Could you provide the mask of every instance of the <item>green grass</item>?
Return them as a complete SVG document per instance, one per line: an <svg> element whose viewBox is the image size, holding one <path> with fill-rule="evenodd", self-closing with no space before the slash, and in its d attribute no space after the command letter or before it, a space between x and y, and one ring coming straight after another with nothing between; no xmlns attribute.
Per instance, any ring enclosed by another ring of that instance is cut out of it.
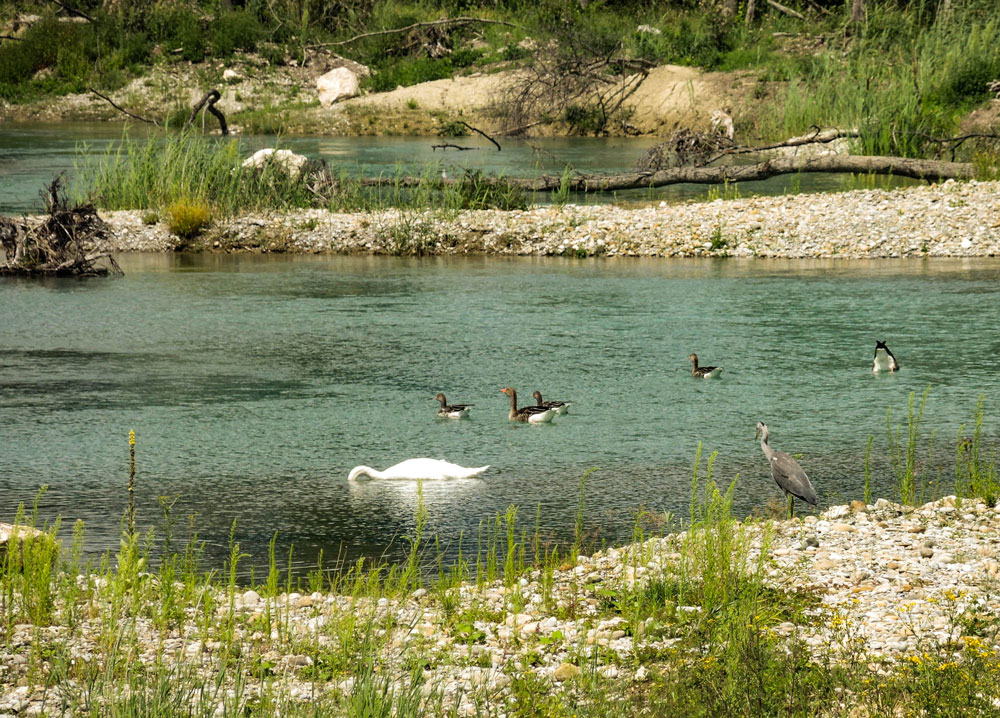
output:
<svg viewBox="0 0 1000 718"><path fill-rule="evenodd" d="M438 181L442 169L435 164L425 167L420 187L407 186L401 171L379 186L367 186L343 172L332 179L334 185L325 201L308 188L312 179L306 174L295 177L270 164L259 170L242 170L241 163L248 153L237 140L206 137L189 131L136 140L127 137L101 154L88 154L85 147L81 149L73 191L79 199L90 197L104 209L165 210L176 204L205 203L215 216L224 217L246 212L321 207L336 211L374 211L397 207L404 210L521 209L528 207L527 193L496 176L486 176L477 171L467 171L452 185ZM431 239L415 232L411 238L408 233L427 224L408 212L398 223L382 228L396 254L422 254L421 246Z"/></svg>

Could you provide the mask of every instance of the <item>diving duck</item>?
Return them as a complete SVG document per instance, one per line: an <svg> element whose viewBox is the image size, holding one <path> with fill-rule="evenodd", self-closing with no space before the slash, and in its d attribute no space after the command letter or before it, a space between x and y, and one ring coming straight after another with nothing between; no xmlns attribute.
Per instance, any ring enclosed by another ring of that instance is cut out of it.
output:
<svg viewBox="0 0 1000 718"><path fill-rule="evenodd" d="M440 402L441 406L437 413L438 416L444 418L462 418L468 415L470 408L474 405L468 404L460 404L448 405L446 397L443 393L439 393L433 398Z"/></svg>
<svg viewBox="0 0 1000 718"><path fill-rule="evenodd" d="M882 371L894 372L900 369L900 365L896 360L894 356L887 346L885 342L877 340L873 361L872 369L872 373L876 373Z"/></svg>
<svg viewBox="0 0 1000 718"><path fill-rule="evenodd" d="M572 402L554 401L556 400L543 401L542 396L540 391L537 390L533 392L532 397L536 399L536 406L545 409L554 409L557 414L566 414L571 403Z"/></svg>
<svg viewBox="0 0 1000 718"><path fill-rule="evenodd" d="M550 422L557 413L556 409L548 409L538 406L529 406L518 408L517 403L516 391L511 386L500 390L509 396L511 406L509 414L509 420L514 421L533 423L539 423Z"/></svg>
<svg viewBox="0 0 1000 718"><path fill-rule="evenodd" d="M434 480L461 479L474 477L486 471L490 466L468 468L442 460L427 458L416 458L406 460L381 471L362 465L354 467L348 476L348 480L355 480L362 476L379 479L422 480Z"/></svg>
<svg viewBox="0 0 1000 718"><path fill-rule="evenodd" d="M722 372L722 367L709 366L699 367L698 361L698 357L695 353L689 354L689 360L693 363L692 376L707 379L716 377Z"/></svg>

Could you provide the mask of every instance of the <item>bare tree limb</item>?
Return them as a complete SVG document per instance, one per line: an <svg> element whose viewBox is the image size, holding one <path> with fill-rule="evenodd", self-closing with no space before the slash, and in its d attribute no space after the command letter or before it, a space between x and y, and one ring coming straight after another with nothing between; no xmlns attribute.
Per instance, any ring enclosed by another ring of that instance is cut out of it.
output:
<svg viewBox="0 0 1000 718"><path fill-rule="evenodd" d="M154 120L149 119L135 114L123 108L118 105L108 97L97 91L93 87L88 87L89 91L108 102L114 108L128 116L141 121L158 126L158 123Z"/></svg>
<svg viewBox="0 0 1000 718"><path fill-rule="evenodd" d="M444 25L458 25L478 23L491 24L497 24L517 28L522 26L506 21L462 16L457 18L426 22L419 22L400 28L362 33L346 40L306 46L310 49L341 46L349 44L365 38L401 33L420 28Z"/></svg>
<svg viewBox="0 0 1000 718"><path fill-rule="evenodd" d="M766 0L768 5L783 13L801 20L806 20L805 16L798 12L779 3L774 0Z"/></svg>
<svg viewBox="0 0 1000 718"><path fill-rule="evenodd" d="M57 0L52 0L50 1L59 6L67 12L85 19L91 23L95 23L95 20L90 16L83 12Z"/></svg>
<svg viewBox="0 0 1000 718"><path fill-rule="evenodd" d="M847 173L892 175L934 181L945 179L972 179L976 173L972 163L958 163L930 160L877 156L834 155L816 158L784 157L750 165L713 167L682 167L650 172L631 172L613 175L578 175L569 180L569 190L586 193L655 188L681 183L714 184L757 181L784 174L807 173ZM531 191L549 191L559 188L563 182L562 176L543 175L533 179L506 177L499 181ZM407 176L402 178L392 177L367 178L360 180L363 186L400 185L404 187L416 187L426 180L419 177ZM436 179L432 182L446 185L456 183L451 179Z"/></svg>
<svg viewBox="0 0 1000 718"><path fill-rule="evenodd" d="M216 89L212 89L196 103L189 118L185 124L184 129L188 128L192 125L198 114L207 103L207 111L214 115L219 120L222 135L229 135L228 128L225 117L222 112L215 107L215 103L221 98L221 93Z"/></svg>
<svg viewBox="0 0 1000 718"><path fill-rule="evenodd" d="M23 41L23 38L13 36L9 35L0 35L0 39L11 40L19 41Z"/></svg>
<svg viewBox="0 0 1000 718"><path fill-rule="evenodd" d="M433 151L434 150L440 149L444 150L449 149L453 149L463 151L467 151L477 149L477 148L461 146L449 143L444 143L442 144L436 144L431 146Z"/></svg>
<svg viewBox="0 0 1000 718"><path fill-rule="evenodd" d="M497 141L492 137L481 130L471 125L464 121L458 119L458 122L467 128L479 134L488 140L497 147L497 151L501 151L501 147Z"/></svg>
<svg viewBox="0 0 1000 718"><path fill-rule="evenodd" d="M856 130L848 130L834 129L822 130L817 126L813 126L814 133L792 138L779 143L769 145L753 147L735 147L727 148L706 160L702 165L709 165L726 155L754 153L781 148L802 146L812 144L828 143L841 138L855 138L860 136L860 132Z"/></svg>

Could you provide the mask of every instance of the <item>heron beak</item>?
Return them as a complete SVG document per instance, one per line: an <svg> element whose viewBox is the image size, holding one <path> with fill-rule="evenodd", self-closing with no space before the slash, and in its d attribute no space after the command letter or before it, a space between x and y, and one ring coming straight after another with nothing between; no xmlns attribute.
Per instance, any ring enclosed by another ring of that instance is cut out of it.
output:
<svg viewBox="0 0 1000 718"><path fill-rule="evenodd" d="M760 434L761 432L759 428L756 431L754 439L755 442L758 438L759 440Z"/></svg>

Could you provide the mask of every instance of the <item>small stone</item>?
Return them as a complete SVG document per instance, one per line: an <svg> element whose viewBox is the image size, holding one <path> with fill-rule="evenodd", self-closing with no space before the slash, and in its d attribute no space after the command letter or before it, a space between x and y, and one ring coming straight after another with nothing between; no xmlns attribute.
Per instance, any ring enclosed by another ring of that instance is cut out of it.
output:
<svg viewBox="0 0 1000 718"><path fill-rule="evenodd" d="M829 570L835 568L837 565L836 561L828 558L823 558L814 562L813 566L816 570L821 571Z"/></svg>
<svg viewBox="0 0 1000 718"><path fill-rule="evenodd" d="M935 554L932 548L925 545L920 547L919 552L920 556L926 558L930 558Z"/></svg>
<svg viewBox="0 0 1000 718"><path fill-rule="evenodd" d="M853 526L843 523L836 523L830 526L830 530L834 532L840 532L844 533L849 532L855 532L856 530Z"/></svg>
<svg viewBox="0 0 1000 718"><path fill-rule="evenodd" d="M553 675L556 680L562 682L578 676L581 674L580 668L570 663L561 663L555 671Z"/></svg>
<svg viewBox="0 0 1000 718"><path fill-rule="evenodd" d="M850 503L850 508L851 512L856 514L858 513L867 512L868 508L866 504L862 501L858 500L852 500Z"/></svg>

